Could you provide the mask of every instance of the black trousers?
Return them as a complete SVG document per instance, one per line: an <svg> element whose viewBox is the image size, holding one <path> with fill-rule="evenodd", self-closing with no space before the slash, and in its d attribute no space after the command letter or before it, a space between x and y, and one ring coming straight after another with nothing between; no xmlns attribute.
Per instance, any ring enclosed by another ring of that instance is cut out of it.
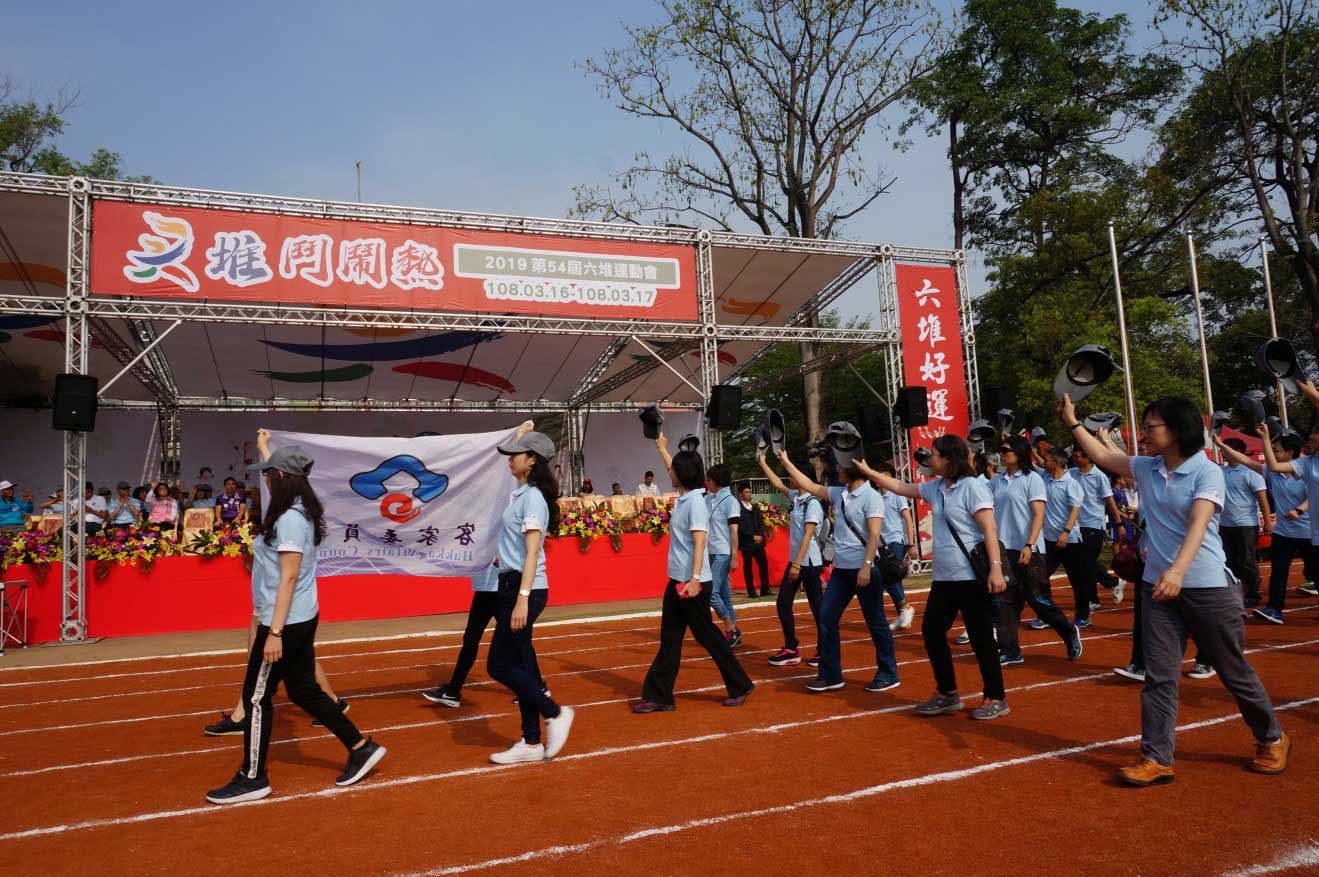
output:
<svg viewBox="0 0 1319 877"><path fill-rule="evenodd" d="M754 685L738 661L723 634L718 631L711 619L710 606L711 583L703 582L698 596L685 598L678 595L677 588L684 583L669 580L664 591L660 629L659 649L643 683L642 700L668 705L675 703L673 693L680 665L683 640L689 627L696 642L710 654L720 672L729 697L739 697L749 692Z"/></svg>
<svg viewBox="0 0 1319 877"><path fill-rule="evenodd" d="M518 632L512 629L511 620L518 598L522 575L519 570L500 573L495 630L487 658L487 669L491 677L516 693L521 717L522 737L530 746L541 743L541 718L552 719L559 715L560 707L546 695L535 664L528 664L526 656L534 653L531 645L534 623L545 607L548 597L548 589L533 589L528 600L527 622Z"/></svg>
<svg viewBox="0 0 1319 877"><path fill-rule="evenodd" d="M499 597L498 592L474 591L462 640L462 644L450 680L445 687L452 694L459 695L475 662L481 640L488 625L498 615ZM542 688L545 687L533 646L529 637L526 642L526 652L523 656L523 663L531 667Z"/></svg>
<svg viewBox="0 0 1319 877"><path fill-rule="evenodd" d="M1082 545L1085 550L1085 557L1090 566L1086 576L1089 602L1098 602L1098 585L1112 591L1119 581L1100 562L1099 558L1103 548L1105 532L1102 528L1083 528L1081 529L1082 537Z"/></svg>
<svg viewBox="0 0 1319 877"><path fill-rule="evenodd" d="M1058 633L1065 643L1071 644L1075 631L1062 611L1053 603L1045 558L1033 552L1029 564L1023 566L1020 562L1021 550L1008 549L1004 561L1013 565L1017 578L999 598L1000 612L997 620L998 648L1006 656L1015 658L1020 655L1018 630L1022 608L1028 603L1039 617Z"/></svg>
<svg viewBox="0 0 1319 877"><path fill-rule="evenodd" d="M991 595L984 585L975 580L957 581L936 581L932 583L922 623L922 637L935 677L939 692L949 694L957 691L956 678L947 634L960 611L978 663L982 679L984 697L999 701L1005 698L1002 671L993 632Z"/></svg>
<svg viewBox="0 0 1319 877"><path fill-rule="evenodd" d="M823 593L821 578L823 568L818 566L803 566L795 583L789 580L789 569L785 569L776 603L777 612L784 634L785 649L797 650L799 646L796 630L794 602L799 589L804 589L815 627L818 628L819 616Z"/></svg>
<svg viewBox="0 0 1319 877"><path fill-rule="evenodd" d="M267 758L273 724L273 695L282 681L291 701L319 721L350 750L362 740L362 735L337 705L316 682L314 642L319 617L286 626L282 630L283 656L273 664L264 661L264 651L270 628L259 624L253 643L243 688L243 698L249 720L244 730L244 756L242 772L249 780L266 776Z"/></svg>
<svg viewBox="0 0 1319 877"><path fill-rule="evenodd" d="M746 590L749 597L756 597L756 592L753 577L752 562L754 561L759 570L761 585L760 596L767 596L770 592L768 564L766 550L763 543L750 548L740 550Z"/></svg>
<svg viewBox="0 0 1319 877"><path fill-rule="evenodd" d="M1305 580L1310 582L1319 581L1319 548L1310 544L1309 539L1280 536L1275 533L1272 537L1271 545L1272 565L1269 583L1269 606L1281 612L1284 608L1287 583L1293 558L1299 555L1302 559Z"/></svg>
<svg viewBox="0 0 1319 877"><path fill-rule="evenodd" d="M1090 602L1088 588L1086 584L1089 568L1083 543L1069 543L1061 550L1057 548L1056 542L1046 541L1046 572L1050 578L1061 564L1065 571L1074 596L1075 608L1074 613L1077 620L1088 619L1090 614Z"/></svg>
<svg viewBox="0 0 1319 877"><path fill-rule="evenodd" d="M1244 527L1220 527L1220 533L1226 557L1227 566L1240 581L1243 587L1245 598L1249 600L1258 600L1260 596L1260 577L1256 549L1259 531L1258 525Z"/></svg>

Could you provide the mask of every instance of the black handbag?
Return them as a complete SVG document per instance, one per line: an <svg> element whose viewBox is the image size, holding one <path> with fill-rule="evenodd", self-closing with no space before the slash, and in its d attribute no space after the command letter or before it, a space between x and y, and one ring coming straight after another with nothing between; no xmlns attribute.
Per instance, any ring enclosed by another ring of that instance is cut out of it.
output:
<svg viewBox="0 0 1319 877"><path fill-rule="evenodd" d="M968 551L959 533L952 523L941 502L941 510L947 527L952 534L959 548L970 564L977 581L988 590L988 581L991 564L984 542L977 543L974 549ZM1000 540L999 544L1000 564L1007 587L1014 587L1017 583L1017 575L1011 564L1004 562L1007 549Z"/></svg>
<svg viewBox="0 0 1319 877"><path fill-rule="evenodd" d="M873 570L881 576L881 580L886 582L900 580L906 577L908 573L905 561L894 556L892 552L881 538L873 562ZM848 528L864 547L867 541L852 523L846 514L846 504L845 497L842 501L842 516Z"/></svg>

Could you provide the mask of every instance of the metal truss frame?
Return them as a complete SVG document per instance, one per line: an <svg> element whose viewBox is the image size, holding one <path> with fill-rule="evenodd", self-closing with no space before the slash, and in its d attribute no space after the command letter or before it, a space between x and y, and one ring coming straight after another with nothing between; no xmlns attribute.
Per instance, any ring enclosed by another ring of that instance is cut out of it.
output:
<svg viewBox="0 0 1319 877"><path fill-rule="evenodd" d="M62 481L64 494L61 535L61 610L60 639L64 642L81 642L87 638L84 525L84 486L86 479L86 433L65 431L63 437ZM86 181L76 178L66 181L69 216L67 246L68 265L66 295L64 302L65 342L65 373L78 375L88 375L89 352L92 343L86 310L90 247L91 202Z"/></svg>
<svg viewBox="0 0 1319 877"><path fill-rule="evenodd" d="M538 414L562 413L575 410L586 412L636 412L639 406L632 402L597 402L576 404L550 400L525 401L506 399L480 400L445 399L437 400L315 399L223 397L179 397L172 407L180 412L302 412L325 411L388 412L512 412ZM103 409L156 411L161 408L153 401L118 399L101 399L98 406ZM698 402L665 403L665 409L701 410L704 406Z"/></svg>

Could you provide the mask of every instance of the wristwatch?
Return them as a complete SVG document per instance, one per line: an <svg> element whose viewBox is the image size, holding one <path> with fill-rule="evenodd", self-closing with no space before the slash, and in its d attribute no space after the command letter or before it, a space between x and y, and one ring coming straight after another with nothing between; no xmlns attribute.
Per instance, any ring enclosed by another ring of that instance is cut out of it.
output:
<svg viewBox="0 0 1319 877"><path fill-rule="evenodd" d="M270 636L278 637L282 637L283 627L277 628L272 627L269 632Z"/></svg>
<svg viewBox="0 0 1319 877"><path fill-rule="evenodd" d="M520 597L529 597L531 594L531 590L527 589L519 589L518 593Z"/></svg>

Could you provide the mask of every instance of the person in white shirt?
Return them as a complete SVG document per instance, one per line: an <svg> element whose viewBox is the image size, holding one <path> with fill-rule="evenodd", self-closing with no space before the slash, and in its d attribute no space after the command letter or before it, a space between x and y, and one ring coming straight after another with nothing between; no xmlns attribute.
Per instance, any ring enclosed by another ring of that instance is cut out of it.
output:
<svg viewBox="0 0 1319 877"><path fill-rule="evenodd" d="M82 511L83 525L87 536L92 536L99 532L108 517L108 504L104 498L96 495L92 482L86 482L83 501L79 505Z"/></svg>
<svg viewBox="0 0 1319 877"><path fill-rule="evenodd" d="M635 491L637 496L651 496L656 497L660 496L660 490L658 485L654 481L654 475L653 471L646 471L644 474L644 479L642 483L638 484Z"/></svg>

